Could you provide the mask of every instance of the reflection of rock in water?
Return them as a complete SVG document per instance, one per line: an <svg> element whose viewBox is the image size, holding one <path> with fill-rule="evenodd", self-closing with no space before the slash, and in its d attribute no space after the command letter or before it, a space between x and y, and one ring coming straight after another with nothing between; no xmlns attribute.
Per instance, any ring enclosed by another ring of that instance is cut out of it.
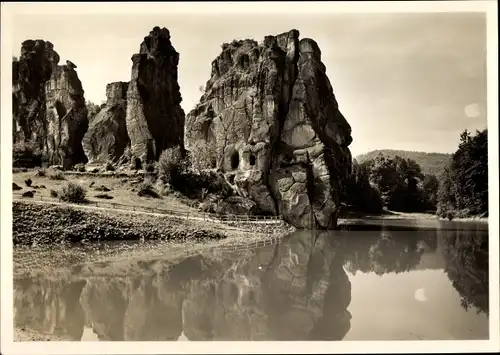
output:
<svg viewBox="0 0 500 355"><path fill-rule="evenodd" d="M454 287L459 293L461 297L462 305L465 309L476 307L478 312L489 313L489 284L488 231L460 230L441 230L438 235L439 244L442 248L442 253L445 260L446 266L445 270Z"/></svg>
<svg viewBox="0 0 500 355"><path fill-rule="evenodd" d="M188 258L174 265L163 264L153 272L148 272L134 279L95 277L82 281L64 284L44 281L38 284L34 280L16 281L18 288L16 323L44 330L40 321L35 325L24 312L28 309L21 301L28 298L35 304L33 314L45 314L55 307L59 316L53 323L65 329L72 339L80 339L85 325L92 328L101 340L177 340L182 333L190 340L327 340L342 339L350 328L350 315L346 308L350 302L350 282L343 268L343 258L333 246L328 235L308 232L299 232L292 235L281 244L229 253L216 257L209 254ZM48 301L40 301L46 294L51 295Z"/></svg>
<svg viewBox="0 0 500 355"><path fill-rule="evenodd" d="M139 281L139 285L134 290L131 295L128 308L126 312L124 324L125 332L125 340L130 341L135 341L144 340L151 341L176 340L182 334L182 304L184 297L182 290L171 285L168 280L163 279L160 275L155 278L144 278Z"/></svg>
<svg viewBox="0 0 500 355"><path fill-rule="evenodd" d="M110 341L124 340L124 322L125 312L128 306L128 300L130 296L130 283L122 279L110 280L96 279L98 280L89 280L87 287L82 291L81 302L86 314L86 322L91 324L95 333L99 336L99 340Z"/></svg>
<svg viewBox="0 0 500 355"><path fill-rule="evenodd" d="M182 336L190 340L340 340L349 332L351 316L347 309L351 301L351 285L345 270L382 273L407 271L419 264L423 247L434 249L436 233L423 235L412 231L394 231L386 228L375 232L338 231L322 232L299 231L285 238L282 243L258 248L252 247L236 251L213 251L179 261L151 260L140 262L140 271L133 277L89 277L82 281L16 280L16 324L41 330L48 333L61 329L70 339L81 339L84 325L91 327L100 340L175 340ZM450 265L462 265L466 260L455 256ZM455 278L463 281L462 271L457 269ZM473 282L471 289L477 291L481 283ZM450 278L455 274L449 269Z"/></svg>
<svg viewBox="0 0 500 355"><path fill-rule="evenodd" d="M56 281L41 278L37 279L25 279L16 281L14 292L15 324L21 327L36 329L45 334L55 335L59 335L72 340L79 340L83 334L84 316L82 308L78 300L82 289L85 285L85 281L78 281L58 280Z"/></svg>

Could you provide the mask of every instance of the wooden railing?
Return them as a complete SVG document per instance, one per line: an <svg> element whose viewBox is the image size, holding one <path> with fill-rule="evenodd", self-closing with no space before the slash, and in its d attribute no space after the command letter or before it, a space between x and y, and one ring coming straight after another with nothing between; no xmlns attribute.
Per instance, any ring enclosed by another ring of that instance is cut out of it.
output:
<svg viewBox="0 0 500 355"><path fill-rule="evenodd" d="M34 197L22 197L22 195L18 193L14 193L14 200L19 201L29 201L33 200L56 204L61 204L73 206L92 206L109 209L118 210L125 210L159 214L188 219L204 220L208 221L250 223L264 223L268 224L283 223L283 216L250 215L243 215L221 214L209 213L194 211L181 211L163 208L129 205L112 202L89 200L84 203L79 204L73 203L63 203L56 198L39 195L35 195Z"/></svg>

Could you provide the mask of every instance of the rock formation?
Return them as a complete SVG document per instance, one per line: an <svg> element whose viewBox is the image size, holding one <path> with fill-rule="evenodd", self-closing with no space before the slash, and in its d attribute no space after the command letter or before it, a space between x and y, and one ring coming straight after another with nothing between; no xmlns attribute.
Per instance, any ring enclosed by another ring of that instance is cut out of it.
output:
<svg viewBox="0 0 500 355"><path fill-rule="evenodd" d="M163 150L179 145L184 151L184 113L180 105L182 100L177 79L177 67L179 59L179 55L175 50L170 41L170 32L165 28L155 27L141 44L139 53L132 56L133 63L130 83L128 87L127 99L126 125L131 144L131 149L134 156L143 160L156 160Z"/></svg>
<svg viewBox="0 0 500 355"><path fill-rule="evenodd" d="M114 161L121 157L130 141L127 131L126 122L127 96L128 83L124 82L114 82L106 85L106 91L107 101L105 105L91 121L89 124L89 128L83 139L83 147L86 155L90 163L104 163L109 160Z"/></svg>
<svg viewBox="0 0 500 355"><path fill-rule="evenodd" d="M78 163L86 163L87 159L83 151L82 142L84 136L88 128L88 121L87 112L82 85L75 70L76 66L72 63L68 61L66 65L56 66L53 71L51 78L46 84L46 100L47 112L46 116L48 129L47 136L47 142L48 158L51 164L63 165L64 168L69 168Z"/></svg>
<svg viewBox="0 0 500 355"><path fill-rule="evenodd" d="M42 40L28 40L22 43L20 59L13 59L13 140L15 144L19 143L32 146L36 149L42 151L50 164L61 164L68 167L86 160L81 143L83 137L88 127L87 111L85 106L84 91L75 69L76 65L69 61L64 65L58 65L60 58L53 48L53 44Z"/></svg>
<svg viewBox="0 0 500 355"><path fill-rule="evenodd" d="M218 160L217 167L222 170L240 194L252 198L262 211L274 214L282 214L287 221L300 228L335 228L344 182L350 173L351 155L348 147L351 142L351 127L339 110L325 67L321 60L321 52L315 41L305 38L299 41L299 31L293 30L276 36L267 36L261 44L251 40L236 41L222 46L222 53L212 63L212 73L200 102L186 117L186 149L197 140L216 144Z"/></svg>

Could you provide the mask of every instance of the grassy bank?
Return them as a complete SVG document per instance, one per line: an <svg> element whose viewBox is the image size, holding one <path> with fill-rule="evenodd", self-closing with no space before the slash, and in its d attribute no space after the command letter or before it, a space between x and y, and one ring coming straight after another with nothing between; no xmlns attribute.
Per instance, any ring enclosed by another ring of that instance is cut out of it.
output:
<svg viewBox="0 0 500 355"><path fill-rule="evenodd" d="M13 206L13 243L26 245L50 243L115 240L180 240L192 238L218 239L225 238L226 234L207 228L200 228L198 224L179 219L168 217L162 217L122 213L80 210L69 207L49 206L31 203L15 202Z"/></svg>
<svg viewBox="0 0 500 355"><path fill-rule="evenodd" d="M13 192L15 196L20 197L25 191L36 191L35 195L49 198L51 190L57 191L69 182L75 183L83 187L87 190L86 198L91 202L101 202L104 200L96 196L106 194L112 198L103 201L133 206L176 210L180 212L193 212L198 210L190 206L174 195L164 196L157 198L142 197L138 195L138 184L144 180L143 176L106 176L89 174L77 174L53 171L48 168L42 176L38 175L38 169L33 169L22 172L13 173L13 182L23 189ZM25 180L32 179L31 187L26 186Z"/></svg>
<svg viewBox="0 0 500 355"><path fill-rule="evenodd" d="M130 240L164 240L175 241L198 240L217 240L254 233L259 234L288 234L292 229L286 224L277 226L245 225L239 227L205 221L198 221L157 214L126 213L112 210L100 210L82 209L66 206L55 206L26 202L13 202L13 244L18 245L30 245L69 242L111 241Z"/></svg>

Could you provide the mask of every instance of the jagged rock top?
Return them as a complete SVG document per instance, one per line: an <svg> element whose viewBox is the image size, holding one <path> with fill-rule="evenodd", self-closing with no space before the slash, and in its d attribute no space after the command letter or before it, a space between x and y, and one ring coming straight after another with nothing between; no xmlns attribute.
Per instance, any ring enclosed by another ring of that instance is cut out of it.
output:
<svg viewBox="0 0 500 355"><path fill-rule="evenodd" d="M143 55L155 57L155 58L162 57L178 56L178 54L175 50L171 43L170 38L170 31L166 28L162 28L155 26L148 36L144 37L144 41L141 43L139 53L134 55L132 59L134 60L134 57Z"/></svg>
<svg viewBox="0 0 500 355"><path fill-rule="evenodd" d="M106 85L106 90L107 104L118 102L122 100L126 100L127 91L129 83L120 81L119 82L115 82L109 83Z"/></svg>
<svg viewBox="0 0 500 355"><path fill-rule="evenodd" d="M51 42L42 40L41 38L36 40L27 40L22 43L21 48L21 58L28 59L33 59L33 57L40 57L42 56L52 64L57 65L60 60L58 53L54 51L54 46Z"/></svg>

